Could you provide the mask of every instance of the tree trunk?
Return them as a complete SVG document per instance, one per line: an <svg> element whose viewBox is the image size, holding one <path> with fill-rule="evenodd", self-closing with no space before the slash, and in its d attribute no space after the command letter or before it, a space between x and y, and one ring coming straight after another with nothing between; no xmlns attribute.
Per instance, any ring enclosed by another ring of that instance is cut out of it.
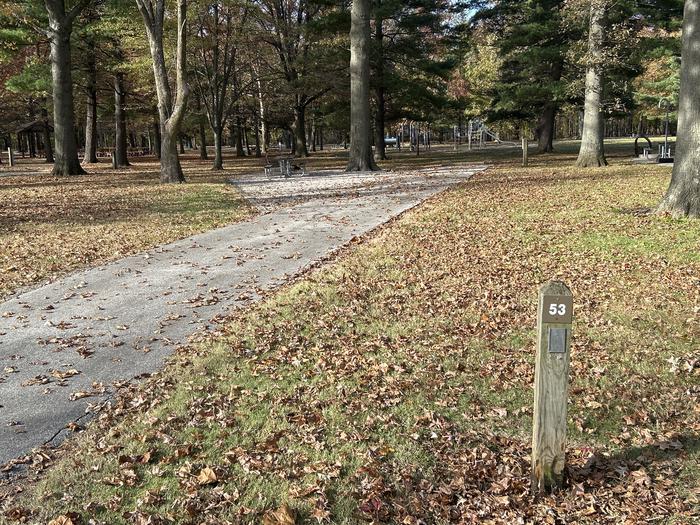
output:
<svg viewBox="0 0 700 525"><path fill-rule="evenodd" d="M316 119L315 114L312 114L311 128L310 135L310 140L312 147L312 152L316 152L317 150L317 134Z"/></svg>
<svg viewBox="0 0 700 525"><path fill-rule="evenodd" d="M375 22L375 36L377 51L376 74L376 85L375 94L377 107L375 117L375 149L374 156L375 160L386 160L385 127L385 98L384 75L383 27L383 19L377 18ZM381 5L380 0L377 4Z"/></svg>
<svg viewBox="0 0 700 525"><path fill-rule="evenodd" d="M553 145L556 113L556 104L552 102L545 104L543 112L540 118L537 130L538 146L538 153L545 153L554 151Z"/></svg>
<svg viewBox="0 0 700 525"><path fill-rule="evenodd" d="M215 155L212 167L212 170L223 170L222 144L223 129L220 125L219 127L213 130L214 136Z"/></svg>
<svg viewBox="0 0 700 525"><path fill-rule="evenodd" d="M680 93L678 112L678 126L676 148L676 156L670 185L658 208L659 212L668 213L675 217L685 217L700 218L700 71L697 66L700 61L700 0L685 0L682 34L682 51Z"/></svg>
<svg viewBox="0 0 700 525"><path fill-rule="evenodd" d="M44 124L43 135L44 147L45 163L53 163L55 162L51 140L49 127L49 123L48 112L45 105L47 103L45 102L41 110L42 119Z"/></svg>
<svg viewBox="0 0 700 525"><path fill-rule="evenodd" d="M75 8L66 14L63 0L45 0L49 19L49 26L50 54L52 77L54 117L55 159L53 170L54 176L85 174L85 172L80 165L78 157L73 102L73 88L70 41L73 21L78 12Z"/></svg>
<svg viewBox="0 0 700 525"><path fill-rule="evenodd" d="M257 112L254 112L254 117L255 139L255 143L256 151L255 155L258 159L262 156L261 149L260 121Z"/></svg>
<svg viewBox="0 0 700 525"><path fill-rule="evenodd" d="M176 94L174 106L172 102L172 93L165 61L163 42L163 34L165 6L165 0L156 0L155 7L147 0L135 0L143 19L147 34L153 65L160 121L161 143L161 162L160 179L162 183L185 182L177 151L177 144L189 94L189 88L186 78L186 18L187 4L186 0L177 0L177 45L175 70L176 82Z"/></svg>
<svg viewBox="0 0 700 525"><path fill-rule="evenodd" d="M269 146L270 137L267 122L267 117L265 105L263 100L262 87L259 78L257 79L258 93L258 97L260 116L260 121L262 144L262 148L261 153L266 154L267 153Z"/></svg>
<svg viewBox="0 0 700 525"><path fill-rule="evenodd" d="M154 141L153 147L152 151L159 160L161 156L161 135L159 119L156 113L153 119Z"/></svg>
<svg viewBox="0 0 700 525"><path fill-rule="evenodd" d="M244 157L245 155L244 147L243 142L243 133L241 120L240 116L236 116L235 125L235 139L236 157Z"/></svg>
<svg viewBox="0 0 700 525"><path fill-rule="evenodd" d="M198 109L200 113L198 121L199 127L199 139L200 159L207 160L208 156L206 140L206 133L205 122L206 118L204 114L202 113L201 100L198 99Z"/></svg>
<svg viewBox="0 0 700 525"><path fill-rule="evenodd" d="M306 106L299 104L294 107L294 114L295 116L293 129L294 137L294 153L296 157L305 158L309 156L307 147L306 138L305 114Z"/></svg>
<svg viewBox="0 0 700 525"><path fill-rule="evenodd" d="M251 156L251 150L249 141L248 136L248 131L246 126L243 122L242 129L242 135L244 140L244 144L247 156Z"/></svg>
<svg viewBox="0 0 700 525"><path fill-rule="evenodd" d="M97 99L96 78L97 72L96 65L94 40L91 37L88 41L87 72L87 86L86 129L84 162L91 163L97 163L98 161L96 154L97 144Z"/></svg>
<svg viewBox="0 0 700 525"><path fill-rule="evenodd" d="M114 107L115 123L115 158L117 167L125 167L130 165L128 161L127 146L126 118L124 108L125 97L123 79L123 73L117 72L114 78L114 99L115 103Z"/></svg>
<svg viewBox="0 0 700 525"><path fill-rule="evenodd" d="M370 142L371 127L370 122L370 103L369 98L370 62L369 58L370 28L369 18L370 4L369 0L353 0L351 12L351 24L350 39L351 53L350 66L351 88L351 106L350 155L346 171L372 171L377 169L372 153Z"/></svg>
<svg viewBox="0 0 700 525"><path fill-rule="evenodd" d="M604 21L606 13L606 0L592 0L590 10L590 28L588 46L589 61L586 74L584 115L582 140L576 166L581 167L598 167L607 165L604 153L604 122L601 105L603 85L603 74L602 67L604 59Z"/></svg>

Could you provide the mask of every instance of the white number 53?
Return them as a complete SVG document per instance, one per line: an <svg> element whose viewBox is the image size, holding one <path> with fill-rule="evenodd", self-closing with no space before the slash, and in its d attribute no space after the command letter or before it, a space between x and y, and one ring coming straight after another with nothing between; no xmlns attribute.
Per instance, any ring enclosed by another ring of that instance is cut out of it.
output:
<svg viewBox="0 0 700 525"><path fill-rule="evenodd" d="M552 315L557 315L561 316L566 314L566 305L564 304L550 304L549 307L549 314Z"/></svg>

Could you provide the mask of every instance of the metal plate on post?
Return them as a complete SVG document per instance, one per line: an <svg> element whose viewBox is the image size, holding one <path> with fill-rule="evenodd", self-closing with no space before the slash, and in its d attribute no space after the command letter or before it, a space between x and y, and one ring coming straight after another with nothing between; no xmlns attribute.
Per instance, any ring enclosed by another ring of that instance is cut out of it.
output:
<svg viewBox="0 0 700 525"><path fill-rule="evenodd" d="M564 328L550 328L549 331L548 345L548 349L549 353L566 353L567 344L568 329Z"/></svg>
<svg viewBox="0 0 700 525"><path fill-rule="evenodd" d="M546 295L543 297L542 312L542 323L567 324L571 324L573 319L572 313L573 311L573 300L572 296L560 295Z"/></svg>

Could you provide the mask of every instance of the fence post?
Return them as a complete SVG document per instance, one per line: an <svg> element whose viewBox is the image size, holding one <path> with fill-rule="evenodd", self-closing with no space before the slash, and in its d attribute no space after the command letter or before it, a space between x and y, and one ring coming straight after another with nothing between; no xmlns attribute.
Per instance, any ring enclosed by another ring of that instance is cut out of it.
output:
<svg viewBox="0 0 700 525"><path fill-rule="evenodd" d="M9 167L13 167L14 165L14 157L12 147L10 146L7 151L8 151L8 161Z"/></svg>
<svg viewBox="0 0 700 525"><path fill-rule="evenodd" d="M532 493L550 492L562 486L565 458L567 423L568 374L569 370L573 301L572 293L564 283L557 281L550 281L540 287L538 304L537 337L537 351L535 367L535 383L532 454Z"/></svg>

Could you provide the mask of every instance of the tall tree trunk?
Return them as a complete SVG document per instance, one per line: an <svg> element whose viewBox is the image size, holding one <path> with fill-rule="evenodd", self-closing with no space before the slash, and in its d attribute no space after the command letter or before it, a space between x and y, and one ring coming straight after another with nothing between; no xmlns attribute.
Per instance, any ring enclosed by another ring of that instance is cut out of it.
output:
<svg viewBox="0 0 700 525"><path fill-rule="evenodd" d="M189 86L186 79L186 18L187 4L186 0L177 0L177 46L175 71L176 75L176 93L174 105L172 101L172 93L165 61L163 42L163 34L165 7L165 0L155 0L155 5L149 0L135 0L144 21L152 59L160 121L161 143L161 162L160 179L162 183L185 182L177 151L177 144L189 94Z"/></svg>
<svg viewBox="0 0 700 525"><path fill-rule="evenodd" d="M676 156L670 185L658 209L661 213L668 213L675 217L685 217L700 218L700 71L698 67L700 60L700 0L685 0L682 34L682 48L681 75L676 148Z"/></svg>
<svg viewBox="0 0 700 525"><path fill-rule="evenodd" d="M28 134L29 144L29 154L30 158L32 158L36 157L37 151L37 140L36 133L32 131Z"/></svg>
<svg viewBox="0 0 700 525"><path fill-rule="evenodd" d="M375 36L377 52L376 73L376 85L375 92L377 109L375 115L375 147L374 158L377 160L386 160L385 127L385 98L384 75L384 60L383 37L383 20L377 16L375 23ZM378 0L378 5L381 6L381 1Z"/></svg>
<svg viewBox="0 0 700 525"><path fill-rule="evenodd" d="M249 141L248 134L247 126L243 122L242 129L242 135L244 140L244 144L247 156L251 156L251 150Z"/></svg>
<svg viewBox="0 0 700 525"><path fill-rule="evenodd" d="M312 113L311 127L310 134L310 140L312 148L312 152L316 152L317 150L317 133L316 120L315 113Z"/></svg>
<svg viewBox="0 0 700 525"><path fill-rule="evenodd" d="M256 151L255 155L258 159L262 156L261 147L260 121L258 113L254 111L254 119L255 139L255 143Z"/></svg>
<svg viewBox="0 0 700 525"><path fill-rule="evenodd" d="M223 128L220 124L215 126L213 130L214 134L215 150L215 155L213 163L212 170L223 170L222 144L223 132L224 132Z"/></svg>
<svg viewBox="0 0 700 525"><path fill-rule="evenodd" d="M257 99L258 97L260 123L262 140L262 153L267 154L270 138L267 122L267 117L266 110L263 98L262 84L256 71Z"/></svg>
<svg viewBox="0 0 700 525"><path fill-rule="evenodd" d="M244 157L245 155L244 147L243 142L243 132L241 118L238 114L235 120L235 139L236 157Z"/></svg>
<svg viewBox="0 0 700 525"><path fill-rule="evenodd" d="M129 166L127 150L127 141L126 118L124 107L125 97L125 92L123 80L123 73L117 72L114 78L114 104L115 126L115 157L117 167L124 167Z"/></svg>
<svg viewBox="0 0 700 525"><path fill-rule="evenodd" d="M45 100L41 110L42 119L44 124L43 129L43 137L44 147L45 163L53 163L55 162L51 140L49 125L48 111L46 108L46 102Z"/></svg>
<svg viewBox="0 0 700 525"><path fill-rule="evenodd" d="M157 112L155 113L153 120L154 141L153 148L153 152L159 160L161 156L161 148L162 144L161 135L161 128Z"/></svg>
<svg viewBox="0 0 700 525"><path fill-rule="evenodd" d="M604 23L606 12L606 0L592 0L590 8L590 23L588 47L589 61L586 72L584 118L582 140L576 166L581 167L596 167L608 165L604 153L604 122L601 105L603 85L604 35Z"/></svg>
<svg viewBox="0 0 700 525"><path fill-rule="evenodd" d="M200 159L207 160L208 156L206 140L206 136L205 123L206 117L202 110L201 100L198 97L197 102L197 108L199 112L198 124L199 126L199 137Z"/></svg>
<svg viewBox="0 0 700 525"><path fill-rule="evenodd" d="M297 104L294 109L294 115L295 115L293 128L294 138L294 153L296 157L304 158L308 157L308 152L306 138L305 112L307 108L302 104Z"/></svg>
<svg viewBox="0 0 700 525"><path fill-rule="evenodd" d="M97 99L96 78L97 74L95 54L95 45L94 40L90 37L87 42L88 46L87 57L87 86L86 91L87 97L86 116L85 147L84 162L91 163L97 163L98 161L96 154L97 146Z"/></svg>
<svg viewBox="0 0 700 525"><path fill-rule="evenodd" d="M74 19L90 1L82 0L66 13L64 0L45 0L49 21L49 28L48 33L50 44L50 54L52 77L54 117L55 159L53 170L53 175L75 175L85 173L80 165L78 156L73 103L73 88L70 41Z"/></svg>
<svg viewBox="0 0 700 525"><path fill-rule="evenodd" d="M554 151L553 145L556 113L557 108L555 102L550 102L545 105L537 127L538 153L545 153Z"/></svg>
<svg viewBox="0 0 700 525"><path fill-rule="evenodd" d="M552 100L544 104L542 113L540 117L536 133L538 141L538 153L554 152L553 143L555 137L556 119L558 108L556 101ZM551 65L550 77L553 83L560 82L562 75L564 66L563 59L556 59Z"/></svg>
<svg viewBox="0 0 700 525"><path fill-rule="evenodd" d="M369 82L370 72L369 48L370 40L370 27L369 18L370 4L369 0L352 0L350 41L351 51L350 66L351 88L351 103L350 156L346 171L371 171L377 169L372 153L370 142L371 127L370 122Z"/></svg>

